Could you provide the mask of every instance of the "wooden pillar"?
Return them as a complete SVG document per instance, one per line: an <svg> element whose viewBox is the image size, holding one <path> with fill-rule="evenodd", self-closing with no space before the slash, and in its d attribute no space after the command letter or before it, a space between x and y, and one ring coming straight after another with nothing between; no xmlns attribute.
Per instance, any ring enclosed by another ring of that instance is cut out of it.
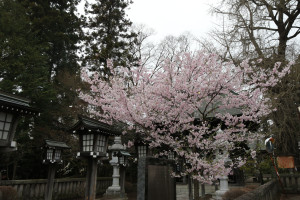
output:
<svg viewBox="0 0 300 200"><path fill-rule="evenodd" d="M126 196L125 193L125 183L126 169L124 166L121 166L120 169L120 179L121 193L121 197Z"/></svg>
<svg viewBox="0 0 300 200"><path fill-rule="evenodd" d="M55 171L55 164L51 164L50 162L48 170L48 180L45 193L45 200L52 200L53 187L54 183Z"/></svg>
<svg viewBox="0 0 300 200"><path fill-rule="evenodd" d="M85 200L95 200L96 198L96 191L97 173L97 159L92 158L88 158L88 167L86 181L86 185Z"/></svg>
<svg viewBox="0 0 300 200"><path fill-rule="evenodd" d="M124 193L125 193L125 174L126 170L125 167L121 166L120 169L120 180L121 192Z"/></svg>

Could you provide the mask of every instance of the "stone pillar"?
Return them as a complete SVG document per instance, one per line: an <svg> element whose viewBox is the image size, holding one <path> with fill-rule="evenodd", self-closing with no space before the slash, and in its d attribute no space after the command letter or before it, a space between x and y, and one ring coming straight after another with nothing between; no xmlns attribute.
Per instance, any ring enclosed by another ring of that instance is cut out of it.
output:
<svg viewBox="0 0 300 200"><path fill-rule="evenodd" d="M115 196L116 195L120 195L121 193L121 188L119 182L120 177L119 168L119 164L117 163L111 163L111 164L113 167L113 173L112 177L113 179L112 186L109 187L106 191L106 195L111 195Z"/></svg>
<svg viewBox="0 0 300 200"><path fill-rule="evenodd" d="M145 200L146 198L146 190L145 188L147 187L146 182L146 165L147 161L146 157L142 157L138 159L138 169L137 186L137 200Z"/></svg>
<svg viewBox="0 0 300 200"><path fill-rule="evenodd" d="M228 176L222 176L224 177L220 177L220 189L215 192L216 196L216 199L220 200L224 199L221 197L229 190L228 183Z"/></svg>

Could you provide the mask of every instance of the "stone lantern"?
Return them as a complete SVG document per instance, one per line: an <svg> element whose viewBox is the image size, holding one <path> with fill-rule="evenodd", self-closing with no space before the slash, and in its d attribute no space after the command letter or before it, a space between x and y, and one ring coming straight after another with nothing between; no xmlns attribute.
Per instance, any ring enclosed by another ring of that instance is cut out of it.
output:
<svg viewBox="0 0 300 200"><path fill-rule="evenodd" d="M108 144L108 140L109 136L112 136L118 134L113 127L105 123L83 116L78 116L79 120L70 130L73 134L77 134L79 136L80 148L80 152L77 153L77 157L86 158L88 161L87 180L85 196L85 200L94 200L96 195L97 168L97 161L106 157L106 153Z"/></svg>
<svg viewBox="0 0 300 200"><path fill-rule="evenodd" d="M17 146L15 141L13 140L14 138L15 132L18 122L22 115L26 115L33 116L39 115L39 114L38 110L30 106L30 100L17 96L0 92L0 152L8 152L17 150Z"/></svg>
<svg viewBox="0 0 300 200"><path fill-rule="evenodd" d="M229 190L228 183L228 177L227 175L225 176L225 175L219 178L220 180L220 186L219 191L218 189L215 193L216 195L216 199L222 200L223 199L223 195ZM232 161L229 157L226 157L224 160L224 164L226 168L230 167L230 165ZM223 155L218 155L221 156L227 156L227 152L224 152Z"/></svg>
<svg viewBox="0 0 300 200"><path fill-rule="evenodd" d="M120 136L116 136L114 140L114 144L108 148L111 152L112 154L112 158L110 162L110 163L113 167L113 181L112 186L109 187L106 191L106 196L125 197L124 185L122 183L120 186L120 165L122 166L126 165L127 156L130 155L129 153L125 151L126 147L121 144L121 138ZM125 177L122 177L122 179L123 181Z"/></svg>

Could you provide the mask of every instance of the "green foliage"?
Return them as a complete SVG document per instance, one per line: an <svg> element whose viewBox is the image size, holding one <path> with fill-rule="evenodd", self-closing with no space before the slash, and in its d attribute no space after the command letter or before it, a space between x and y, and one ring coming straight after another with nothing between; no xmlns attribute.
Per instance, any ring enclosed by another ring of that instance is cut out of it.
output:
<svg viewBox="0 0 300 200"><path fill-rule="evenodd" d="M52 139L65 142L72 147L71 151L64 152L64 164L60 167L64 169L58 172L58 177L73 176L78 176L84 167L84 162L75 158L75 154L78 150L78 140L66 132L67 128L74 124L74 120L79 114L84 112L84 104L77 96L76 89L85 87L80 78L80 68L78 54L81 48L80 43L87 45L86 51L85 64L90 65L96 70L105 72L106 59L111 58L118 64L132 63L136 61L128 51L135 40L136 34L129 31L131 23L126 17L125 10L131 2L119 0L98 0L87 13L92 14L86 24L75 13L76 7L80 0L1 0L0 5L0 91L19 95L31 99L32 105L40 110L40 116L34 118L22 118L16 132L15 139L18 144L18 151L5 155L1 155L0 159L7 161L1 164L0 168L10 168L9 177L21 179L38 178L45 178L47 169L42 163L43 156L41 149L44 143L44 139ZM82 27L96 30L91 33L83 34ZM107 166L107 172L111 172L111 166ZM104 65L104 69L99 68Z"/></svg>
<svg viewBox="0 0 300 200"><path fill-rule="evenodd" d="M45 64L48 56L42 54L45 49L45 47L36 40L36 34L31 29L29 17L26 14L26 9L15 1L3 0L0 5L0 58L0 75L1 79L0 86L1 90L9 92L17 92L18 89L27 90L29 89L34 90L37 82L43 82L45 79Z"/></svg>
<svg viewBox="0 0 300 200"><path fill-rule="evenodd" d="M229 190L223 195L223 199L226 200L233 200L257 188L259 186L253 185L248 185L250 186L246 186L242 188L233 188Z"/></svg>
<svg viewBox="0 0 300 200"><path fill-rule="evenodd" d="M134 47L132 46L136 39L136 34L129 31L131 24L130 20L126 18L125 10L129 5L132 1L116 0L97 0L90 8L88 4L86 4L85 10L89 16L87 22L84 26L89 30L85 36L85 46L86 44L84 61L85 65L89 66L92 70L96 70L105 73L103 74L108 74L108 70L106 64L107 59L112 59L115 65L123 65L123 66L127 63L131 64L137 61L130 53L130 49Z"/></svg>
<svg viewBox="0 0 300 200"><path fill-rule="evenodd" d="M17 192L13 187L9 186L0 186L0 196L2 200L16 200L17 198Z"/></svg>
<svg viewBox="0 0 300 200"><path fill-rule="evenodd" d="M246 164L240 169L244 170L245 174L257 175L260 171L263 174L271 174L272 172L273 165L271 159L268 157L264 157L262 160L258 161L251 159L247 160Z"/></svg>
<svg viewBox="0 0 300 200"><path fill-rule="evenodd" d="M79 48L78 43L82 40L81 21L75 14L76 6L79 0L2 0L0 6L0 91L17 94L31 99L33 106L37 107L40 111L41 115L33 121L27 118L21 121L16 132L16 139L18 143L18 151L11 157L17 170L17 177L22 178L44 178L45 174L42 166L41 151L40 147L43 145L44 139L53 139L73 144L76 139L65 133L66 128L73 124L73 120L79 109L80 104L76 92L80 79L79 75L80 67L77 62L78 60L77 52ZM25 170L18 170L23 167Z"/></svg>

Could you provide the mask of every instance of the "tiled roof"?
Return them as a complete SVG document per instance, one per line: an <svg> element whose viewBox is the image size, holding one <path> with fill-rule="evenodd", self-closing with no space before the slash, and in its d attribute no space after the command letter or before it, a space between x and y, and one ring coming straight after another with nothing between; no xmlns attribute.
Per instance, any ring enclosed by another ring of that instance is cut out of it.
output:
<svg viewBox="0 0 300 200"><path fill-rule="evenodd" d="M93 131L98 131L106 133L112 135L120 135L121 131L116 128L116 126L107 124L108 123L101 122L97 120L83 116L79 116L79 121L74 125L70 128L70 131L75 131L79 129L84 128L89 129Z"/></svg>
<svg viewBox="0 0 300 200"><path fill-rule="evenodd" d="M50 147L65 148L71 148L65 144L67 143L51 140L45 140L46 146Z"/></svg>
<svg viewBox="0 0 300 200"><path fill-rule="evenodd" d="M0 93L0 110L7 110L20 113L23 114L35 115L39 114L38 110L30 106L30 100L14 95L9 94L1 92Z"/></svg>

